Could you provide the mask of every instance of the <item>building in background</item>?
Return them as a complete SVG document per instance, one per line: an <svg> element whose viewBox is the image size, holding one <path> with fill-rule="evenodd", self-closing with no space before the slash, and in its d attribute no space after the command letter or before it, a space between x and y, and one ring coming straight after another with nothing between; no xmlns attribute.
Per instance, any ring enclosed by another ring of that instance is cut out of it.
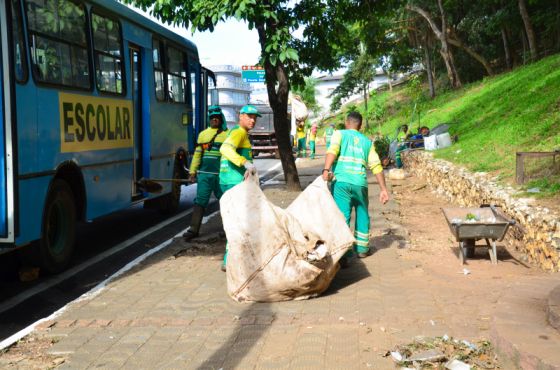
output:
<svg viewBox="0 0 560 370"><path fill-rule="evenodd" d="M312 119L321 117L330 112L330 106L333 99L330 96L336 88L342 82L344 73L338 73L334 75L326 75L318 77L315 89L315 97L320 109L316 117L309 117ZM376 71L376 76L369 86L369 91L376 90L382 86L388 84L388 77L380 67ZM363 94L359 92L342 100L342 104L363 99Z"/></svg>
<svg viewBox="0 0 560 370"><path fill-rule="evenodd" d="M226 65L215 65L208 68L214 72L216 76L216 86L213 87L214 91L217 91L218 103L221 107L227 122L229 128L235 126L238 122L239 111L241 107L249 103L252 89L251 85L242 81L240 66Z"/></svg>

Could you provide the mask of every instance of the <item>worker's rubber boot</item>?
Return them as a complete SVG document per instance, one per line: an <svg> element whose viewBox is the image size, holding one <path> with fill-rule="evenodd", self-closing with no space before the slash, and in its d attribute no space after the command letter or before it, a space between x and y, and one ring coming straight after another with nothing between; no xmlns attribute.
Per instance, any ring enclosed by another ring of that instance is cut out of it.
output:
<svg viewBox="0 0 560 370"><path fill-rule="evenodd" d="M188 230L184 234L183 232L183 237L185 241L189 241L194 238L196 238L199 234L200 227L202 222L202 219L204 215L205 208L195 204L193 208L193 211L191 219L191 224Z"/></svg>

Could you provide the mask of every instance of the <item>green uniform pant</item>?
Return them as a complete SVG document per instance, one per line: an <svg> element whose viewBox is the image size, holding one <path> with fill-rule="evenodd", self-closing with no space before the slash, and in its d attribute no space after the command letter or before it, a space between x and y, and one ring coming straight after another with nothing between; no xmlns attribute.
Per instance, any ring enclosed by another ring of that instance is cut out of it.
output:
<svg viewBox="0 0 560 370"><path fill-rule="evenodd" d="M212 191L219 201L223 193L219 183L219 175L217 174L197 173L197 191L196 198L194 203L204 208L206 208L209 202Z"/></svg>
<svg viewBox="0 0 560 370"><path fill-rule="evenodd" d="M370 219L368 211L369 200L368 195L368 188L348 183L335 181L332 185L332 193L336 204L345 217L348 225L350 226L350 221L352 208L355 208L355 227L354 236L356 240L353 249L356 253L367 253L369 250L369 241ZM346 255L350 257L353 253L350 250Z"/></svg>
<svg viewBox="0 0 560 370"><path fill-rule="evenodd" d="M400 145L397 149L395 153L395 163L398 169L403 167L403 165L401 157L401 152L409 148L405 145Z"/></svg>
<svg viewBox="0 0 560 370"><path fill-rule="evenodd" d="M306 157L306 139L305 137L303 138L298 139L298 155L303 156L301 157Z"/></svg>
<svg viewBox="0 0 560 370"><path fill-rule="evenodd" d="M309 142L310 148L310 157L313 159L315 156L315 141L313 140Z"/></svg>
<svg viewBox="0 0 560 370"><path fill-rule="evenodd" d="M229 190L238 184L220 184L220 189L221 187L222 194ZM223 258L223 266L225 266L227 261L228 249L228 244L226 240L226 249Z"/></svg>

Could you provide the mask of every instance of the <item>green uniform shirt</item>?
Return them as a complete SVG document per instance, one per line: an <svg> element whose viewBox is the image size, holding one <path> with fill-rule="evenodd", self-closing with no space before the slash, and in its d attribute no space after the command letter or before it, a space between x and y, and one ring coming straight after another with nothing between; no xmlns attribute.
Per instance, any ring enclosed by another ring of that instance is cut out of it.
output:
<svg viewBox="0 0 560 370"><path fill-rule="evenodd" d="M329 148L327 153L333 154L337 157L333 165L333 171L336 181L344 182L365 187L368 185L366 169L370 168L375 175L383 171L380 161L373 144L367 137L355 130L338 130L333 134Z"/></svg>
<svg viewBox="0 0 560 370"><path fill-rule="evenodd" d="M220 152L220 148L227 136L228 132L224 131L216 136L218 128L208 128L199 133L196 149L189 170L190 174L202 173L215 174L215 175L219 174L221 153ZM215 137L212 147L209 147L209 142Z"/></svg>
<svg viewBox="0 0 560 370"><path fill-rule="evenodd" d="M220 174L219 176L220 184L227 185L233 185L238 184L243 181L245 170L244 165L246 161L252 161L252 148L249 139L248 132L243 128L239 126L235 126L233 129L229 130L226 138L220 149L222 156L220 164Z"/></svg>
<svg viewBox="0 0 560 370"><path fill-rule="evenodd" d="M325 138L327 139L331 139L331 138L335 131L334 128L329 126L325 130Z"/></svg>

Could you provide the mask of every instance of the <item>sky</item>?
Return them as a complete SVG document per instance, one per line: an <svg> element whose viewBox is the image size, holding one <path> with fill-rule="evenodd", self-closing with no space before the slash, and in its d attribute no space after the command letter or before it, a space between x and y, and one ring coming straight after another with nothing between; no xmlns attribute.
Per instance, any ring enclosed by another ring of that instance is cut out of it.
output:
<svg viewBox="0 0 560 370"><path fill-rule="evenodd" d="M189 29L174 27L162 23L155 18L140 10L130 6L130 7L138 12L147 16L153 20L194 42L198 49L200 61L203 66L226 64L236 65L240 66L245 65L254 65L258 63L260 55L260 46L258 40L258 35L255 29L249 30L246 23L231 18L223 22L221 22L215 27L213 32L195 32L194 36Z"/></svg>

